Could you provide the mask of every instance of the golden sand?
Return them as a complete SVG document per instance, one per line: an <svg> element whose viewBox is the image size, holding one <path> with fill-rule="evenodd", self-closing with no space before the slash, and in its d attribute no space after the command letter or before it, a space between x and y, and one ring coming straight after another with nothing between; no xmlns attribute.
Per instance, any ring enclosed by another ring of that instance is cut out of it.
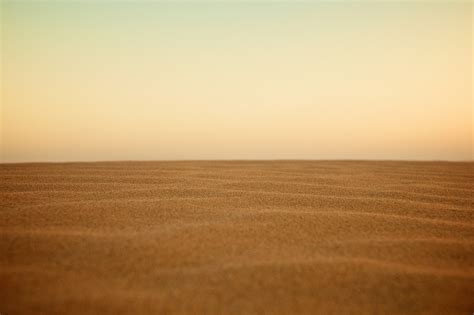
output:
<svg viewBox="0 0 474 315"><path fill-rule="evenodd" d="M0 164L0 311L2 315L29 314L348 314L472 314L474 310L474 215L473 200L474 184L473 163L414 162L302 161L222 162L124 162L41 164Z"/></svg>

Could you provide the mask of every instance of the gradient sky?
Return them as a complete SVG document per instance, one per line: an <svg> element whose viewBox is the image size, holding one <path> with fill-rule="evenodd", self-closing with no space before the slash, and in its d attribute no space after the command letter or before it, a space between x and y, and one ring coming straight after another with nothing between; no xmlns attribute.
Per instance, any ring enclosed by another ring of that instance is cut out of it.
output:
<svg viewBox="0 0 474 315"><path fill-rule="evenodd" d="M72 2L2 1L2 33L1 150L3 162L45 161L201 159L386 159L471 160L473 143L472 77L473 67L473 10L471 2L430 1L410 2L345 1L335 2L183 2L97 1L89 0Z"/></svg>

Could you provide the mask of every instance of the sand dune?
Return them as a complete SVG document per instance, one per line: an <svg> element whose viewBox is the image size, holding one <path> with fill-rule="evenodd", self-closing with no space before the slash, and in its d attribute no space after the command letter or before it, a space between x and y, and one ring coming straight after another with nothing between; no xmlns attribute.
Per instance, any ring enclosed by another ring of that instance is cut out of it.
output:
<svg viewBox="0 0 474 315"><path fill-rule="evenodd" d="M28 164L0 164L0 314L99 314L103 313L136 314L403 314L472 314L474 310L474 163L420 162L296 161L228 162L127 162Z"/></svg>

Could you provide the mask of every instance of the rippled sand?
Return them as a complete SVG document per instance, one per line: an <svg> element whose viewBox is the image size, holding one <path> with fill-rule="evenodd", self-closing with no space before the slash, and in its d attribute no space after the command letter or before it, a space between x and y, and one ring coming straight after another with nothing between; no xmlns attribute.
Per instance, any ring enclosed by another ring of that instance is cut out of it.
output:
<svg viewBox="0 0 474 315"><path fill-rule="evenodd" d="M364 162L308 161L228 162L124 162L45 164L0 164L0 314L7 314L117 314L265 314L472 314L474 310L474 163L408 162Z"/></svg>

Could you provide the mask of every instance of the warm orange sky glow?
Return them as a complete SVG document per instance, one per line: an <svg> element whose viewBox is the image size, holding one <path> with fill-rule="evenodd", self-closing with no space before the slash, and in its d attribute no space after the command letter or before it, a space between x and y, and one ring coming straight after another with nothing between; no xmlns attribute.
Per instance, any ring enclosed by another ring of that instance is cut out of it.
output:
<svg viewBox="0 0 474 315"><path fill-rule="evenodd" d="M189 3L92 1L66 2L2 1L2 105L2 161L7 162L36 161L203 159L404 159L471 160L473 147L472 78L472 4L468 2L278 2L193 2Z"/></svg>

